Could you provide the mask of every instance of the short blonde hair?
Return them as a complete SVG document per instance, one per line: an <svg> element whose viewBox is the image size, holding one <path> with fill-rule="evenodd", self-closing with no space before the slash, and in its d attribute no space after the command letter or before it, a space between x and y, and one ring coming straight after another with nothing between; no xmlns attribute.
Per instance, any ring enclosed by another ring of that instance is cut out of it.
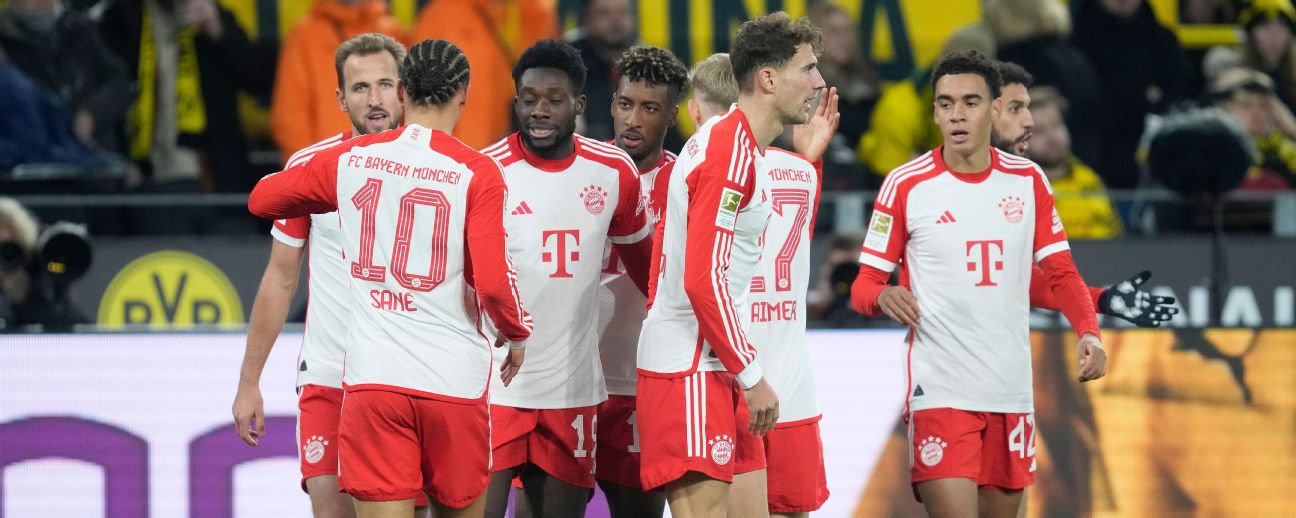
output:
<svg viewBox="0 0 1296 518"><path fill-rule="evenodd" d="M13 234L13 240L29 258L35 246L38 235L38 222L30 212L14 199L0 196L0 228L10 228Z"/></svg>
<svg viewBox="0 0 1296 518"><path fill-rule="evenodd" d="M710 104L718 107L725 112L732 103L736 103L739 95L739 88L727 53L716 53L697 63L690 73L690 85L696 99L700 102Z"/></svg>

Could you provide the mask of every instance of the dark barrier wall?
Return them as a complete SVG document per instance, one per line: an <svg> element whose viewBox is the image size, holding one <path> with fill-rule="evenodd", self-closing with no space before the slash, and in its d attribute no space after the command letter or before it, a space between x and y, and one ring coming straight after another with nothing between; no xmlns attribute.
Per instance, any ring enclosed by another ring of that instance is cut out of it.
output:
<svg viewBox="0 0 1296 518"><path fill-rule="evenodd" d="M214 323L236 324L246 320L269 253L269 236L240 238L222 237L196 238L99 238L95 240L95 261L88 275L74 286L75 297L86 313L106 325L129 323L171 324ZM1081 271L1090 285L1112 284L1143 268L1155 272L1150 284L1156 290L1178 297L1185 313L1175 323L1200 327L1211 324L1209 281L1211 269L1210 241L1205 238L1167 238L1111 241L1079 241L1071 243ZM1221 327L1290 327L1296 325L1296 240L1259 239L1231 239L1228 244L1229 287L1219 299ZM294 312L300 316L304 302L305 282L304 275ZM165 251L184 252L179 254L148 255Z"/></svg>

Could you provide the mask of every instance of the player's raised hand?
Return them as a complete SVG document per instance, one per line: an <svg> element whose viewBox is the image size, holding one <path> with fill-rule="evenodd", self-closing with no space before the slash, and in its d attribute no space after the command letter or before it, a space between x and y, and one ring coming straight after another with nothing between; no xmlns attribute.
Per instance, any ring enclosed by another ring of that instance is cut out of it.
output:
<svg viewBox="0 0 1296 518"><path fill-rule="evenodd" d="M519 371L524 361L525 353L525 345L521 343L514 344L510 344L502 336L497 338L495 343L495 347L503 347L507 344L509 344L509 352L507 357L500 367L500 375L504 386L508 386Z"/></svg>
<svg viewBox="0 0 1296 518"><path fill-rule="evenodd" d="M1079 363L1081 367L1079 373L1079 382L1086 382L1102 378L1106 373L1107 356L1101 342L1095 335L1087 333L1078 341L1077 347Z"/></svg>
<svg viewBox="0 0 1296 518"><path fill-rule="evenodd" d="M756 435L761 436L774 428L777 423L779 412L779 402L778 397L771 385L763 377L758 383L743 393L750 413L749 431Z"/></svg>
<svg viewBox="0 0 1296 518"><path fill-rule="evenodd" d="M245 443L252 446L258 446L260 437L264 436L265 432L263 400L258 385L240 383L232 408L232 412L236 423L236 432Z"/></svg>
<svg viewBox="0 0 1296 518"><path fill-rule="evenodd" d="M1151 277L1151 272L1145 270L1132 276L1127 280L1105 289L1099 298L1098 305L1101 313L1123 319L1142 327L1157 327L1170 320L1179 312L1179 308L1171 306L1177 301L1174 297L1156 296L1139 288Z"/></svg>
<svg viewBox="0 0 1296 518"><path fill-rule="evenodd" d="M878 297L878 304L885 314L901 325L909 327L916 327L919 321L920 313L918 302L912 293L906 288L902 286L892 286L883 290Z"/></svg>
<svg viewBox="0 0 1296 518"><path fill-rule="evenodd" d="M795 151L803 155L811 162L816 162L822 158L835 134L840 122L840 114L838 108L839 98L835 86L821 90L817 108L805 124L794 125L792 129L792 138Z"/></svg>

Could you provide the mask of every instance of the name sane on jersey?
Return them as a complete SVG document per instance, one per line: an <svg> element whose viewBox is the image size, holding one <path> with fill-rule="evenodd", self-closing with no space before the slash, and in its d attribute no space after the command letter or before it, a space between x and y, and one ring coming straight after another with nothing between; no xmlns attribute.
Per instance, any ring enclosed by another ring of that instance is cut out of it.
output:
<svg viewBox="0 0 1296 518"><path fill-rule="evenodd" d="M797 320L797 315L798 303L794 300L787 300L775 303L756 301L751 302L751 323L783 321L793 321Z"/></svg>
<svg viewBox="0 0 1296 518"><path fill-rule="evenodd" d="M420 180L433 181L456 185L460 182L461 176L459 172L427 167L415 167L385 158L359 155L352 154L347 159L347 167L356 167L403 177L408 177Z"/></svg>
<svg viewBox="0 0 1296 518"><path fill-rule="evenodd" d="M399 292L399 293L384 289L375 289L370 291L371 307L382 310L402 312L418 312L411 292Z"/></svg>

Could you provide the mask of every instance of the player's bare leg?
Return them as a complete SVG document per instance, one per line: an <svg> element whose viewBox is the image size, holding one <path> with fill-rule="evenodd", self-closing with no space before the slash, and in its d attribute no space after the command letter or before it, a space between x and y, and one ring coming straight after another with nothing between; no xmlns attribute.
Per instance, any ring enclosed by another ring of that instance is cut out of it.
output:
<svg viewBox="0 0 1296 518"><path fill-rule="evenodd" d="M746 473L736 474L727 499L727 516L734 517L769 517L768 503L767 472L764 468Z"/></svg>
<svg viewBox="0 0 1296 518"><path fill-rule="evenodd" d="M524 492L533 515L542 518L583 518L591 493L591 489L569 484L547 473L534 465L528 465L521 473Z"/></svg>
<svg viewBox="0 0 1296 518"><path fill-rule="evenodd" d="M929 517L934 518L978 518L978 489L974 480L963 478L947 478L922 482L916 485Z"/></svg>
<svg viewBox="0 0 1296 518"><path fill-rule="evenodd" d="M314 518L351 518L356 516L355 509L350 496L338 490L338 477L334 475L323 475L309 478L305 483L311 502Z"/></svg>
<svg viewBox="0 0 1296 518"><path fill-rule="evenodd" d="M792 513L771 513L770 516L780 518L809 518L809 512L794 512Z"/></svg>
<svg viewBox="0 0 1296 518"><path fill-rule="evenodd" d="M429 515L430 506L415 506L413 514L414 518L427 518Z"/></svg>
<svg viewBox="0 0 1296 518"><path fill-rule="evenodd" d="M531 510L530 502L527 498L525 491L519 489L512 492L513 496L513 518L534 518L535 514Z"/></svg>
<svg viewBox="0 0 1296 518"><path fill-rule="evenodd" d="M492 518L504 518L507 511L509 494L510 494L512 481L519 472L521 468L512 468L491 473L489 485L484 499L478 500L485 500L485 516Z"/></svg>
<svg viewBox="0 0 1296 518"><path fill-rule="evenodd" d="M983 487L978 490L979 498L978 509L980 518L1015 518L1025 509L1024 502L1024 490L1007 490L991 487Z"/></svg>
<svg viewBox="0 0 1296 518"><path fill-rule="evenodd" d="M411 516L413 512L415 500L411 498L407 500L375 502L364 501L357 499L353 499L354 503L355 515L359 518L405 518Z"/></svg>
<svg viewBox="0 0 1296 518"><path fill-rule="evenodd" d="M666 485L665 492L672 516L676 518L722 518L726 516L725 508L730 484L709 477L699 472L688 472L679 479Z"/></svg>
<svg viewBox="0 0 1296 518"><path fill-rule="evenodd" d="M482 494L466 507L458 509L447 506L434 501L431 502L431 507L433 511L432 518L479 518L483 517L487 502L486 493Z"/></svg>
<svg viewBox="0 0 1296 518"><path fill-rule="evenodd" d="M598 483L608 501L610 512L612 518L661 518L664 512L666 497L662 492L645 492L640 489L625 486L599 479Z"/></svg>

